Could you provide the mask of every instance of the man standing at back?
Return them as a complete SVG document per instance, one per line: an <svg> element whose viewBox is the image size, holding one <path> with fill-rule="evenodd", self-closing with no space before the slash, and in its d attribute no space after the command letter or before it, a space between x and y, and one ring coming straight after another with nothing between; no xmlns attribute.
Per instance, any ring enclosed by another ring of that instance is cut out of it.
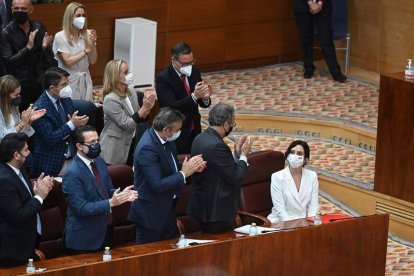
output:
<svg viewBox="0 0 414 276"><path fill-rule="evenodd" d="M178 110L185 115L180 137L176 140L177 154L190 153L191 149L191 145L196 135L201 132L200 115L198 107L207 108L211 105L211 101L210 97L213 92L211 85L202 81L201 75L199 70L193 66L195 62L191 47L186 42L178 42L171 50L171 64L165 69L161 73L156 79L156 91L160 107L170 107Z"/></svg>
<svg viewBox="0 0 414 276"><path fill-rule="evenodd" d="M235 145L233 154L223 139L230 134L235 124L235 112L233 107L226 104L218 104L210 110L208 119L210 127L196 137L192 146L192 155L202 155L207 164L206 168L203 172L194 174L192 180L192 185L188 211L191 216L199 221L203 232L212 233L228 231L234 229L235 221L239 204L240 190L243 178L247 171L248 164L246 155L250 152L251 144L249 136L244 136L240 139L239 143Z"/></svg>
<svg viewBox="0 0 414 276"><path fill-rule="evenodd" d="M185 178L191 175L196 171L202 171L206 165L201 156L202 155L195 156L188 160L186 157L182 164L178 161L174 141L180 135L182 124L184 117L180 111L167 108L162 108L153 121L153 127L146 131L141 138L136 148L134 156L134 181L135 189L139 193L139 198L133 202L128 218L128 220L136 223L136 243L141 244L174 238L178 233L175 212L175 205L180 195L182 186L185 184Z"/></svg>
<svg viewBox="0 0 414 276"><path fill-rule="evenodd" d="M34 9L30 0L13 0L11 9L13 16L13 21L8 24L2 33L2 43L0 46L1 57L5 63L7 73L12 75L19 80L21 87L22 102L20 106L20 111L24 110L39 97L42 92L41 86L39 81L42 74L48 68L52 66L57 66L57 62L54 58L53 52L50 46L53 37L47 33L46 29L42 23L36 21L30 20L30 16Z"/></svg>
<svg viewBox="0 0 414 276"><path fill-rule="evenodd" d="M75 128L86 124L88 120L88 116L78 116L78 111L75 111L73 103L71 99L71 90L68 78L69 74L63 69L55 67L46 72L44 78L44 83L45 91L33 105L38 109L45 109L46 113L43 117L33 122L32 126L35 130L35 144L33 164L31 172L32 177L43 173L54 176L63 175L69 164L73 158L75 153L72 140L72 134Z"/></svg>

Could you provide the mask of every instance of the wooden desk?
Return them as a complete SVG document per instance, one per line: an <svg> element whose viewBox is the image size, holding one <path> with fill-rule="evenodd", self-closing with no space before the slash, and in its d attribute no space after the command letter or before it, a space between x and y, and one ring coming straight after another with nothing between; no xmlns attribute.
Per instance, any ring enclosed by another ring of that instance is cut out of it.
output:
<svg viewBox="0 0 414 276"><path fill-rule="evenodd" d="M414 136L414 82L404 80L404 72L381 75L380 82L380 88L377 137L375 174L374 185L374 191L395 197L409 202L414 203L414 191L412 188L412 182L414 178L414 143L412 140Z"/></svg>
<svg viewBox="0 0 414 276"><path fill-rule="evenodd" d="M233 232L215 235L195 234L187 237L210 239L216 239L217 242L178 249L170 246L178 240L170 240L138 246L130 246L112 250L112 262L102 262L102 252L52 259L36 263L37 268L44 267L48 269L45 273L37 273L44 275L371 275L384 275L386 257L388 226L388 214L383 214L340 221L315 227L305 220L297 220L271 225L284 231L265 234L253 237L237 235ZM25 273L25 266L4 270L0 270L0 275L13 275Z"/></svg>

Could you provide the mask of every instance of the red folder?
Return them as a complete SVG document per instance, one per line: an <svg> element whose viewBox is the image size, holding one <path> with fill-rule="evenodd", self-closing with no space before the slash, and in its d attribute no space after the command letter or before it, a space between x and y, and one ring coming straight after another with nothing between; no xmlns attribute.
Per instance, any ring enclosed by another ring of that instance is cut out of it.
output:
<svg viewBox="0 0 414 276"><path fill-rule="evenodd" d="M353 218L352 216L346 214L333 213L329 214L321 215L322 223L324 224L333 222L338 221L345 220ZM314 222L314 217L308 217L307 220L311 222Z"/></svg>

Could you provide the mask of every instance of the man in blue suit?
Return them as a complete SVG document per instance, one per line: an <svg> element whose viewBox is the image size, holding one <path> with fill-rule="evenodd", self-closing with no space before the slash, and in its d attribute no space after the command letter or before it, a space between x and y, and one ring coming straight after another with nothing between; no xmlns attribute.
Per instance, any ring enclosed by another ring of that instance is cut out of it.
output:
<svg viewBox="0 0 414 276"><path fill-rule="evenodd" d="M112 246L112 223L111 208L128 201L134 201L137 197L137 192L132 190L132 185L126 188L121 193L119 188L115 190L109 177L105 162L100 156L101 151L98 134L93 127L86 125L76 129L74 137L77 153L65 174L63 178L62 189L66 197L68 205L67 215L67 219L65 227L65 245L69 253L79 253L100 250L107 246Z"/></svg>
<svg viewBox="0 0 414 276"><path fill-rule="evenodd" d="M182 164L178 161L176 151L174 140L179 137L181 130L182 124L185 118L180 111L169 108L162 108L153 121L153 127L146 131L140 140L136 148L134 156L134 181L135 188L138 192L139 198L132 203L128 219L136 224L136 243L140 244L174 238L178 233L175 214L175 203L180 195L181 189L185 182L185 178L191 175L196 171L200 172L205 168L206 164L200 155L195 156L188 160L186 157Z"/></svg>
<svg viewBox="0 0 414 276"><path fill-rule="evenodd" d="M44 84L45 90L35 103L34 106L38 109L46 109L46 114L41 118L33 122L33 127L36 131L35 136L35 144L33 164L31 171L31 176L37 176L43 172L48 175L55 176L63 174L73 157L75 153L72 142L72 133L75 128L86 124L89 118L86 116L77 116L78 112L74 110L74 106L70 97L72 93L68 79L69 73L63 69L55 67L50 69L45 73L44 80Z"/></svg>

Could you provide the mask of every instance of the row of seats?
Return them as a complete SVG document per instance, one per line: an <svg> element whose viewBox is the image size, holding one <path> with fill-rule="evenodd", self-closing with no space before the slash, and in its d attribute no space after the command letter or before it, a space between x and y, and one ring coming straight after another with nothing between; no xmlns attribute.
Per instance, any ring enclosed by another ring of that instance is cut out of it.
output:
<svg viewBox="0 0 414 276"><path fill-rule="evenodd" d="M250 166L241 188L240 208L236 221L236 225L239 226L255 222L259 225L270 224L269 220L265 217L271 212L272 204L270 193L270 180L271 174L279 170L283 169L285 163L283 153L269 150L253 153L248 156ZM66 200L62 191L61 183L56 182L53 189L45 200L40 215L43 227L41 240L39 250L44 254L45 258L52 258L64 255L63 242L63 234L67 208ZM114 246L120 246L134 243L135 239L135 225L127 221L127 217L129 212L131 203L129 202L113 208ZM183 188L181 195L176 206L177 223L180 233L188 233L200 231L200 226L198 222L187 215L186 209L191 188L191 179L188 179L186 184ZM113 185L122 189L133 184L133 173L132 168L126 165L110 165L108 169ZM185 155L178 157L183 160Z"/></svg>

